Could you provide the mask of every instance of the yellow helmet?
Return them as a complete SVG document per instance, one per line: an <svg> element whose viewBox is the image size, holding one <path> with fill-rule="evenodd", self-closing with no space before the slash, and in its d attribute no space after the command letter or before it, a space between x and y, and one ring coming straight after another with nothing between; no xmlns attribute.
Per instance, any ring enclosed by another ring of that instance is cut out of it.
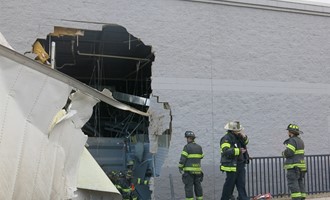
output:
<svg viewBox="0 0 330 200"><path fill-rule="evenodd" d="M295 124L289 124L286 130L288 130L288 131L299 135L300 134L304 133L303 132L299 130L299 126Z"/></svg>

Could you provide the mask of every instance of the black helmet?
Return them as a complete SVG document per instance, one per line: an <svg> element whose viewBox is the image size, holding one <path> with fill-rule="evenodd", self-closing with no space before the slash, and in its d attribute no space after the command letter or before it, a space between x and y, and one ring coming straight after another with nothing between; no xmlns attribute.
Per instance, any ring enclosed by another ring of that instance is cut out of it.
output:
<svg viewBox="0 0 330 200"><path fill-rule="evenodd" d="M298 134L298 135L303 133L303 132L299 130L299 126L295 124L289 124L287 128L288 131L294 133L294 134Z"/></svg>
<svg viewBox="0 0 330 200"><path fill-rule="evenodd" d="M195 138L195 136L194 132L190 131L186 131L185 133L185 137L188 138L188 137Z"/></svg>

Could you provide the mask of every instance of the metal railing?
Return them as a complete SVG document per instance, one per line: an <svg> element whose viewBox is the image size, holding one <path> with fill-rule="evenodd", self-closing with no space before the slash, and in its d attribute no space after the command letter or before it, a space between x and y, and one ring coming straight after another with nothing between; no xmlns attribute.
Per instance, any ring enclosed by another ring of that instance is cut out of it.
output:
<svg viewBox="0 0 330 200"><path fill-rule="evenodd" d="M274 197L280 197L289 195L289 191L287 185L286 172L283 167L284 158L279 156L277 157L254 157L247 166L246 188L249 196L253 197L259 194L270 193ZM307 166L307 173L305 177L306 193L311 194L330 192L330 155L329 154L325 155L305 155L305 158Z"/></svg>

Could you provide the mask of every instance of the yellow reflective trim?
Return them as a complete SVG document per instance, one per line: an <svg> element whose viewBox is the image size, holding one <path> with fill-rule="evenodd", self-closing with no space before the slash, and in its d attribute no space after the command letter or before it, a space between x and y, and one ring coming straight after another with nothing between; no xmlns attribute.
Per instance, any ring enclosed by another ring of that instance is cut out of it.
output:
<svg viewBox="0 0 330 200"><path fill-rule="evenodd" d="M186 198L186 200L194 200L194 198Z"/></svg>
<svg viewBox="0 0 330 200"><path fill-rule="evenodd" d="M181 154L182 155L186 157L188 156L188 153L186 151L182 151Z"/></svg>
<svg viewBox="0 0 330 200"><path fill-rule="evenodd" d="M296 149L295 154L304 154L305 153L304 150L297 150Z"/></svg>
<svg viewBox="0 0 330 200"><path fill-rule="evenodd" d="M305 198L307 195L306 193L301 193L301 197Z"/></svg>
<svg viewBox="0 0 330 200"><path fill-rule="evenodd" d="M235 151L234 155L236 156L239 155L240 151L240 149L238 148L234 148L234 153Z"/></svg>
<svg viewBox="0 0 330 200"><path fill-rule="evenodd" d="M247 138L248 139L244 142L246 146L249 142L249 139Z"/></svg>
<svg viewBox="0 0 330 200"><path fill-rule="evenodd" d="M185 165L182 164L179 164L178 167L181 168Z"/></svg>
<svg viewBox="0 0 330 200"><path fill-rule="evenodd" d="M287 148L288 148L294 152L296 151L296 149L293 145L289 144L287 144Z"/></svg>
<svg viewBox="0 0 330 200"><path fill-rule="evenodd" d="M201 197L196 197L196 200L203 200L203 196L199 196Z"/></svg>
<svg viewBox="0 0 330 200"><path fill-rule="evenodd" d="M228 172L236 172L236 167L230 167L222 166L221 164L220 169L220 170Z"/></svg>
<svg viewBox="0 0 330 200"><path fill-rule="evenodd" d="M121 189L124 190L122 191L129 193L127 192L131 192L131 189L130 188Z"/></svg>
<svg viewBox="0 0 330 200"><path fill-rule="evenodd" d="M199 172L200 172L202 171L201 167L184 167L183 170L186 171Z"/></svg>
<svg viewBox="0 0 330 200"><path fill-rule="evenodd" d="M231 147L230 143L224 143L221 145L221 149L225 148L226 147L230 148Z"/></svg>
<svg viewBox="0 0 330 200"><path fill-rule="evenodd" d="M302 196L300 192L295 192L297 193L291 193L291 197L293 198L297 198Z"/></svg>
<svg viewBox="0 0 330 200"><path fill-rule="evenodd" d="M138 184L142 183L141 182L141 178L138 178L137 181Z"/></svg>
<svg viewBox="0 0 330 200"><path fill-rule="evenodd" d="M292 124L288 127L294 129L299 129L299 126L297 125Z"/></svg>
<svg viewBox="0 0 330 200"><path fill-rule="evenodd" d="M188 153L187 158L203 158L203 154L189 154Z"/></svg>
<svg viewBox="0 0 330 200"><path fill-rule="evenodd" d="M198 163L194 163L196 164L192 164L192 167L200 167L200 164Z"/></svg>
<svg viewBox="0 0 330 200"><path fill-rule="evenodd" d="M291 169L295 167L297 167L304 171L307 169L306 164L305 163L299 164L301 163L296 163L294 164L287 164L283 167L286 169Z"/></svg>

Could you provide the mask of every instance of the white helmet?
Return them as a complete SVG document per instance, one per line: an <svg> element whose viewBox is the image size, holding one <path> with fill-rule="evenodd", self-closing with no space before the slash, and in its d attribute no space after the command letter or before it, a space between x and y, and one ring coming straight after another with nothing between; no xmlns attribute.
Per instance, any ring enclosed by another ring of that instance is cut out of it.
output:
<svg viewBox="0 0 330 200"><path fill-rule="evenodd" d="M230 121L232 122L228 122L225 126L224 129L227 130L236 131L240 131L244 129L243 126L241 126L239 121Z"/></svg>

